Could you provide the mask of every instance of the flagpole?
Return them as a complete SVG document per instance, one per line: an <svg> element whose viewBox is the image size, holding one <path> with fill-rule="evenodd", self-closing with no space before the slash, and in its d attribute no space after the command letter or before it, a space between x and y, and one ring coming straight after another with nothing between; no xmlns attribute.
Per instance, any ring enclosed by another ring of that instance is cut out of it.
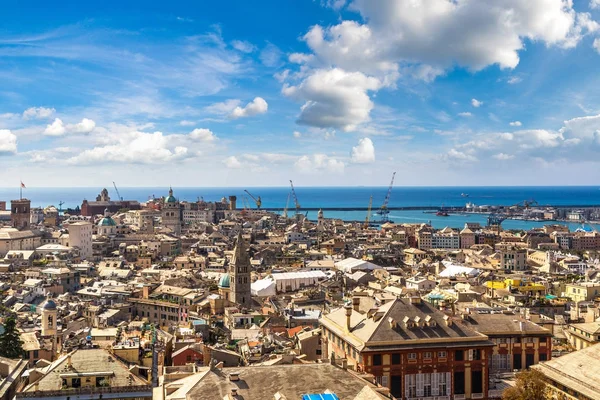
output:
<svg viewBox="0 0 600 400"><path fill-rule="evenodd" d="M22 181L20 181L20 186L19 184L20 190L20 200L22 200Z"/></svg>

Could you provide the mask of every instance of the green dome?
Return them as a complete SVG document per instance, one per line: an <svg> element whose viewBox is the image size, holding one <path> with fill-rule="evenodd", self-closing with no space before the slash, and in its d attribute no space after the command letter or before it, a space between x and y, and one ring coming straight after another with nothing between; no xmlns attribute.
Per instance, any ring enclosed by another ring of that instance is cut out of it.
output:
<svg viewBox="0 0 600 400"><path fill-rule="evenodd" d="M104 217L99 221L98 226L115 226L117 225L115 221L110 217Z"/></svg>
<svg viewBox="0 0 600 400"><path fill-rule="evenodd" d="M170 195L171 196L168 196L165 200L166 203L176 203L177 201L174 196Z"/></svg>
<svg viewBox="0 0 600 400"><path fill-rule="evenodd" d="M219 288L230 288L230 275L228 274L223 274L220 279L218 285Z"/></svg>

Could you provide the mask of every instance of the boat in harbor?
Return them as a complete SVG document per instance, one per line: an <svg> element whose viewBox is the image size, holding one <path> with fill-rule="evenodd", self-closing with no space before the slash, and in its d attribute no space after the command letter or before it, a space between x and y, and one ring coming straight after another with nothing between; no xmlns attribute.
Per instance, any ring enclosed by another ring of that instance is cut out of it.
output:
<svg viewBox="0 0 600 400"><path fill-rule="evenodd" d="M461 197L469 197L469 194L467 193L461 193Z"/></svg>
<svg viewBox="0 0 600 400"><path fill-rule="evenodd" d="M439 210L436 212L436 216L448 217L449 215L447 211L443 210Z"/></svg>

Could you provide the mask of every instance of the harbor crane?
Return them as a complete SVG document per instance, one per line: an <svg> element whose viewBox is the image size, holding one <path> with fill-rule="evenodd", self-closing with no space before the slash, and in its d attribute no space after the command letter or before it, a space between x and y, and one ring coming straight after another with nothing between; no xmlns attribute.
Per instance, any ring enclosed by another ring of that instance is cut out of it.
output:
<svg viewBox="0 0 600 400"><path fill-rule="evenodd" d="M260 196L254 197L248 190L244 190L254 201L256 205L257 209L260 209L262 204L262 201Z"/></svg>
<svg viewBox="0 0 600 400"><path fill-rule="evenodd" d="M388 206L394 182L394 180L396 172L393 172L390 184L385 198L383 203L380 208L377 212L378 215L381 215L382 221L383 222L388 222L389 220L389 211Z"/></svg>
<svg viewBox="0 0 600 400"><path fill-rule="evenodd" d="M59 204L59 210L58 208L59 214L60 215L62 215L62 207L65 203L63 201L59 201L58 206Z"/></svg>
<svg viewBox="0 0 600 400"><path fill-rule="evenodd" d="M123 201L123 197L121 197L121 196L115 182L113 180L113 185L118 196L118 199L121 201Z"/></svg>
<svg viewBox="0 0 600 400"><path fill-rule="evenodd" d="M290 180L291 190L292 195L294 200L296 212L296 217L299 218L300 213L300 209L301 207L296 194L294 186L292 180Z"/></svg>
<svg viewBox="0 0 600 400"><path fill-rule="evenodd" d="M365 220L364 227L365 229L369 227L370 220L371 214L372 204L373 196L371 196L369 202L368 208Z"/></svg>

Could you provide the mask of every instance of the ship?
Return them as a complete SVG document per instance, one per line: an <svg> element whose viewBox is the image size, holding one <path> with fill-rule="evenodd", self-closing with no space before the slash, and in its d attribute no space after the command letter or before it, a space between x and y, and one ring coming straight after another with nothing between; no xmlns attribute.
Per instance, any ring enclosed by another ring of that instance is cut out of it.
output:
<svg viewBox="0 0 600 400"><path fill-rule="evenodd" d="M450 215L444 210L438 210L436 214L436 216L439 216L446 217Z"/></svg>
<svg viewBox="0 0 600 400"><path fill-rule="evenodd" d="M467 193L461 193L461 197L469 197L469 194Z"/></svg>

